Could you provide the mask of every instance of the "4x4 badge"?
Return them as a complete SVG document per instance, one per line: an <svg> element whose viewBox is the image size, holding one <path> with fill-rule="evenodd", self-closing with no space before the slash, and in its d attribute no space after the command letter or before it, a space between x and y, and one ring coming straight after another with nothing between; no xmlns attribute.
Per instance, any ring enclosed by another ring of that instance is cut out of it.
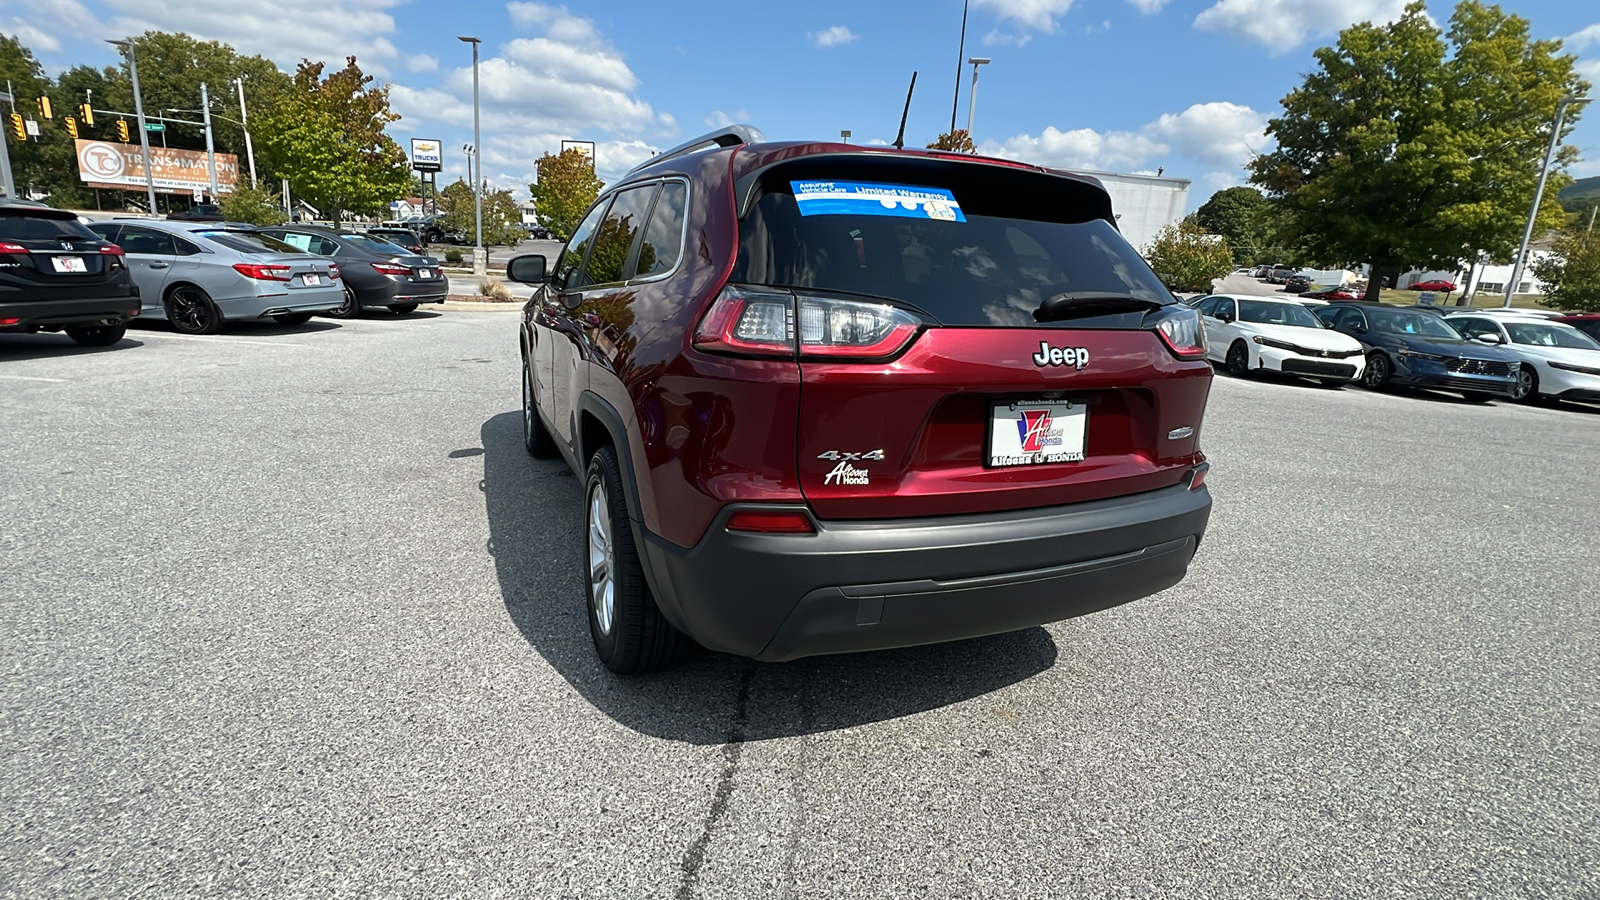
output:
<svg viewBox="0 0 1600 900"><path fill-rule="evenodd" d="M830 450L820 454L817 458L831 461L840 460L848 461L859 460L885 460L885 454L882 448L870 451L862 452L845 452Z"/></svg>
<svg viewBox="0 0 1600 900"><path fill-rule="evenodd" d="M1033 354L1032 359L1035 365L1040 367L1051 366L1072 366L1077 370L1081 370L1086 367L1089 361L1089 352L1086 348L1076 347L1052 347L1046 342L1041 341L1041 347L1039 352Z"/></svg>

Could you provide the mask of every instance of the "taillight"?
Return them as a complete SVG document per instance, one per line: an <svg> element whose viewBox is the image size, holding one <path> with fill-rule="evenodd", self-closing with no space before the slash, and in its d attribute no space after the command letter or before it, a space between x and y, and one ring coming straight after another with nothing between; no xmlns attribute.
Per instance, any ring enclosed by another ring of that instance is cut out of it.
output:
<svg viewBox="0 0 1600 900"><path fill-rule="evenodd" d="M340 277L340 271L337 264L331 263L329 264L328 273L331 280L338 280Z"/></svg>
<svg viewBox="0 0 1600 900"><path fill-rule="evenodd" d="M374 262L369 264L374 270L381 274L405 276L411 273L411 267L389 263Z"/></svg>
<svg viewBox="0 0 1600 900"><path fill-rule="evenodd" d="M697 328L694 344L700 349L749 355L841 359L869 359L887 357L901 351L916 335L924 323L911 313L891 305L802 295L773 291L757 291L731 286L723 290Z"/></svg>
<svg viewBox="0 0 1600 900"><path fill-rule="evenodd" d="M1144 326L1153 328L1170 351L1177 357L1183 359L1204 358L1207 352L1206 336L1199 313L1196 309L1180 304L1173 304L1151 313L1145 317Z"/></svg>
<svg viewBox="0 0 1600 900"><path fill-rule="evenodd" d="M123 248L114 244L102 244L99 249L99 253L103 255L108 255L121 257L125 255Z"/></svg>
<svg viewBox="0 0 1600 900"><path fill-rule="evenodd" d="M30 252L27 248L18 244L5 242L0 242L0 254L17 254L26 255Z"/></svg>
<svg viewBox="0 0 1600 900"><path fill-rule="evenodd" d="M291 266L279 265L236 263L232 267L241 274L253 279L260 280L288 282L290 279Z"/></svg>
<svg viewBox="0 0 1600 900"><path fill-rule="evenodd" d="M1192 471L1189 487L1190 490L1196 490L1204 484L1209 471L1209 464L1203 463Z"/></svg>
<svg viewBox="0 0 1600 900"><path fill-rule="evenodd" d="M7 318L0 318L0 326L9 326L17 324L22 320L17 317L9 317ZM0 250L1 253L6 251ZM5 245L0 245L1 248Z"/></svg>
<svg viewBox="0 0 1600 900"><path fill-rule="evenodd" d="M103 244L99 249L99 254L111 257L107 262L108 269L125 268L125 252L120 246L113 244Z"/></svg>
<svg viewBox="0 0 1600 900"><path fill-rule="evenodd" d="M760 533L801 534L813 534L815 530L809 517L804 512L789 510L739 510L731 515L726 526L727 530Z"/></svg>

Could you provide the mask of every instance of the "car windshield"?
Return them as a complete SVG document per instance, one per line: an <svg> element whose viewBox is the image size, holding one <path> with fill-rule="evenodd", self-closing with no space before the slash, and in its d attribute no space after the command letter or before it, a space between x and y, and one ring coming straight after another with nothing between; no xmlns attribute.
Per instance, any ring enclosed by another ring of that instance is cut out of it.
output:
<svg viewBox="0 0 1600 900"><path fill-rule="evenodd" d="M1600 350L1600 344L1588 335L1566 325L1558 324L1507 322L1505 327L1513 343L1525 345L1592 350Z"/></svg>
<svg viewBox="0 0 1600 900"><path fill-rule="evenodd" d="M340 237L346 241L373 252L385 255L410 255L411 251L388 241L379 239L366 234L354 233L341 233Z"/></svg>
<svg viewBox="0 0 1600 900"><path fill-rule="evenodd" d="M1296 304L1266 301L1239 299L1239 320L1243 322L1314 328L1321 328L1320 323L1303 307Z"/></svg>
<svg viewBox="0 0 1600 900"><path fill-rule="evenodd" d="M1400 335L1411 335L1441 339L1462 340L1461 335L1445 323L1435 314L1398 310L1368 309L1366 312L1372 331Z"/></svg>
<svg viewBox="0 0 1600 900"><path fill-rule="evenodd" d="M279 240L257 232L231 231L198 231L195 235L232 250L248 254L302 253L302 251Z"/></svg>
<svg viewBox="0 0 1600 900"><path fill-rule="evenodd" d="M1070 179L994 167L935 163L914 167L868 169L864 162L854 167L798 167L764 178L761 195L740 223L739 255L731 280L744 283L860 294L891 299L919 309L948 325L1038 327L1048 299L1113 295L1155 304L1173 303L1173 298L1145 262L1102 214L1109 215L1101 189ZM890 200L891 192L907 199Z"/></svg>

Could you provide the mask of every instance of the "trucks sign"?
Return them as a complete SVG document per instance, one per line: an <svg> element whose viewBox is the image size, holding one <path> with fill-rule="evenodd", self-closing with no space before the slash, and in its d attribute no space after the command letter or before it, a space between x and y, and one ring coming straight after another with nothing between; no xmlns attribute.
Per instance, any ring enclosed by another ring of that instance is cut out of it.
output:
<svg viewBox="0 0 1600 900"><path fill-rule="evenodd" d="M426 172L436 172L442 170L442 156L441 141L436 139L415 139L411 139L411 166L414 170Z"/></svg>

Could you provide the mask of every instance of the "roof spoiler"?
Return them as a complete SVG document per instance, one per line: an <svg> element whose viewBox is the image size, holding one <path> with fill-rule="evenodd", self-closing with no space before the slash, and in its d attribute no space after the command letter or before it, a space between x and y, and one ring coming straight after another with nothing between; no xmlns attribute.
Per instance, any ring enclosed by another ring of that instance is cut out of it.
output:
<svg viewBox="0 0 1600 900"><path fill-rule="evenodd" d="M719 147L733 147L738 145L765 141L765 134L753 126L740 124L732 124L698 137L653 156L629 170L628 175L653 165L703 149L713 145Z"/></svg>

